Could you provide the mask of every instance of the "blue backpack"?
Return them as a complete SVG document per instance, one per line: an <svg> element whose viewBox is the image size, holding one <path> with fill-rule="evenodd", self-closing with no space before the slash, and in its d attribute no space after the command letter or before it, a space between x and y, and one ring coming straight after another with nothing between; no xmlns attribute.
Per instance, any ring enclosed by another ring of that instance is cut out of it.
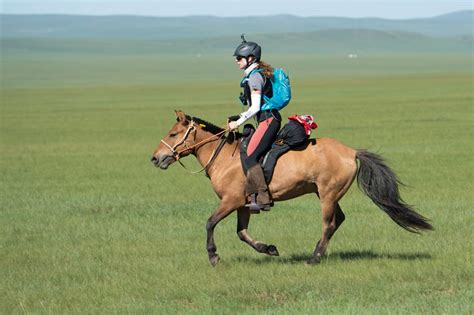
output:
<svg viewBox="0 0 474 315"><path fill-rule="evenodd" d="M264 94L263 98L265 102L261 107L261 111L275 109L280 110L286 106L290 102L291 98L291 91L289 78L282 68L274 68L273 76L270 80L272 87L272 97L265 96ZM242 80L241 84L242 86L245 81L252 73L259 72L263 71L260 69L256 69L247 76Z"/></svg>
<svg viewBox="0 0 474 315"><path fill-rule="evenodd" d="M286 106L290 102L291 98L291 91L289 78L282 68L274 68L273 76L270 80L272 85L272 97L263 96L265 102L260 110L269 110L273 109L280 110Z"/></svg>

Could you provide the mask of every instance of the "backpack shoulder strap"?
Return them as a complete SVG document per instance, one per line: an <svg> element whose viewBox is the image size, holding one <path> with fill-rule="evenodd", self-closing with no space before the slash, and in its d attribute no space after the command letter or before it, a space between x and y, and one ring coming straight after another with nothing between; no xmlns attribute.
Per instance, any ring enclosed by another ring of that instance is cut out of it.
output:
<svg viewBox="0 0 474 315"><path fill-rule="evenodd" d="M263 77L264 76L263 73L263 69L255 68L257 69L252 70L249 74L244 77L245 78L249 78L252 74L256 73L260 73Z"/></svg>
<svg viewBox="0 0 474 315"><path fill-rule="evenodd" d="M241 87L244 87L245 84L248 80L251 75L255 73L260 73L264 81L264 85L266 82L266 77L263 73L263 69L260 69L258 68L251 71L251 72L243 77L241 81Z"/></svg>
<svg viewBox="0 0 474 315"><path fill-rule="evenodd" d="M263 69L261 69L257 68L252 71L244 78L242 82L244 82L244 80L249 78L250 76L251 75L255 73L259 73L264 81L263 84L262 94L267 97L270 98L272 97L273 93L273 87L271 81L264 73Z"/></svg>

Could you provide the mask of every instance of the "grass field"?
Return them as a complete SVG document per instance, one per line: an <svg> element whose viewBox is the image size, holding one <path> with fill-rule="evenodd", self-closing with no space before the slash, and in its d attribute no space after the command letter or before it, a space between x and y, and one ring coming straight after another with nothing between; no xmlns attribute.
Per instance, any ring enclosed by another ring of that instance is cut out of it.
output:
<svg viewBox="0 0 474 315"><path fill-rule="evenodd" d="M283 114L310 113L318 119L317 137L334 137L351 146L382 153L407 187L402 188L402 197L430 219L436 230L419 236L401 230L354 185L341 203L347 219L329 245L328 253L319 266L304 265L321 234L320 208L314 195L277 204L271 212L252 217L249 233L256 238L279 247L280 257L264 257L237 239L235 213L218 225L215 236L221 262L215 269L209 265L205 248L205 222L218 203L207 177L189 175L177 164L165 172L154 168L148 158L174 122L174 108L222 125L227 117L242 110L237 102L239 74L230 58L216 57L127 56L26 54L1 56L0 231L0 313L148 313L283 314L292 313L473 314L473 203L473 60L470 54L376 55L350 60L340 56L270 56L268 62L288 67L295 97ZM191 156L183 161L191 168L199 168Z"/></svg>

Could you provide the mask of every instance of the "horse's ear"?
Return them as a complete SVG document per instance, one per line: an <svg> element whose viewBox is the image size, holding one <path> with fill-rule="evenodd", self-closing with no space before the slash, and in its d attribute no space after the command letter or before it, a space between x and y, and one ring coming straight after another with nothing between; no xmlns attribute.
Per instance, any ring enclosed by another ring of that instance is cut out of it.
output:
<svg viewBox="0 0 474 315"><path fill-rule="evenodd" d="M188 122L187 118L184 112L180 110L175 110L176 118L177 116L177 121L183 123L183 124L187 124Z"/></svg>

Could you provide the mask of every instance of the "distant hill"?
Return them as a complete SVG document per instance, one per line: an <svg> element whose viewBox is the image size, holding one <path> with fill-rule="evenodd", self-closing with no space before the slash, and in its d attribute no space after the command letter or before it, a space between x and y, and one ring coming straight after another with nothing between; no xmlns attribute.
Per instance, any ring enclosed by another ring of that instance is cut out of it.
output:
<svg viewBox="0 0 474 315"><path fill-rule="evenodd" d="M264 52L308 54L315 53L355 54L385 52L472 52L473 42L473 35L444 38L436 38L420 34L394 31L382 31L362 29L334 29L310 32L271 34L264 34L252 36L252 40L259 42L264 48ZM50 38L14 38L1 40L2 53L72 53L109 54L113 55L122 54L180 54L203 55L215 54L226 55L230 57L237 42L235 36L220 36L222 37L166 40L124 39L82 39L74 38L70 39Z"/></svg>
<svg viewBox="0 0 474 315"><path fill-rule="evenodd" d="M254 39L254 34L269 34L315 32L325 30L356 30L363 29L389 32L393 31L417 33L432 37L472 36L474 11L460 11L436 17L401 20L394 20L374 18L307 17L300 17L287 15L256 17L223 17L203 16L177 17L108 16L45 15L0 15L1 31L1 38L43 38L132 39L174 40L186 38L204 38L233 35L237 42L241 33L249 34L249 39Z"/></svg>

